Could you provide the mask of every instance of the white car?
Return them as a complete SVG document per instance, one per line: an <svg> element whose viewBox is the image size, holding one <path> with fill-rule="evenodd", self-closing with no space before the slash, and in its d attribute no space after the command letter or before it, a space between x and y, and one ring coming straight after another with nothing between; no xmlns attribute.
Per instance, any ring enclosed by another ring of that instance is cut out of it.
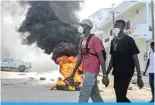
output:
<svg viewBox="0 0 155 105"><path fill-rule="evenodd" d="M6 69L4 68L13 69L17 69L21 72L23 72L27 69L31 68L31 63L27 62L22 61L24 60L12 58L8 57L9 58L3 58L5 59L1 60L1 69Z"/></svg>

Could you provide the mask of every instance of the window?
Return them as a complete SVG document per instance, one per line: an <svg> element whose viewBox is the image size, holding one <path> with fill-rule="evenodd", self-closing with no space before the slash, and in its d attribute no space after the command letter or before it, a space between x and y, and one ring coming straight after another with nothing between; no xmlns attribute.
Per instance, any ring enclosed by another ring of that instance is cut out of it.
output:
<svg viewBox="0 0 155 105"><path fill-rule="evenodd" d="M10 62L12 60L10 58L6 58L2 61L5 62Z"/></svg>
<svg viewBox="0 0 155 105"><path fill-rule="evenodd" d="M139 14L139 10L136 10L136 14Z"/></svg>
<svg viewBox="0 0 155 105"><path fill-rule="evenodd" d="M113 34L113 30L110 30L110 36L114 35Z"/></svg>
<svg viewBox="0 0 155 105"><path fill-rule="evenodd" d="M107 42L111 39L107 38L106 37L105 42Z"/></svg>
<svg viewBox="0 0 155 105"><path fill-rule="evenodd" d="M11 62L14 62L14 60L15 59L11 58Z"/></svg>
<svg viewBox="0 0 155 105"><path fill-rule="evenodd" d="M130 29L130 21L127 21L126 24L126 30Z"/></svg>
<svg viewBox="0 0 155 105"><path fill-rule="evenodd" d="M149 31L152 31L152 27L153 26L149 25Z"/></svg>

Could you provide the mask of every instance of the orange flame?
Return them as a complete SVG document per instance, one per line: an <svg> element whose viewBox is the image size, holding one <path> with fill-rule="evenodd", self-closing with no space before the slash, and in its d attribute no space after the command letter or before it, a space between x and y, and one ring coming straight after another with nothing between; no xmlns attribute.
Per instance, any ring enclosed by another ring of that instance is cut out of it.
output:
<svg viewBox="0 0 155 105"><path fill-rule="evenodd" d="M60 65L60 72L64 78L62 79L65 79L70 76L76 64L77 58L72 56L71 57L63 56L58 58L57 57L56 63ZM74 78L74 82L82 83L83 80L79 72L82 72L82 66L81 64L75 74ZM60 84L61 83L61 86L62 85L64 85L64 83L62 81L60 82L60 80L58 80L56 84L56 85L60 85ZM69 90L75 90L75 86L68 86ZM50 88L52 89L55 87Z"/></svg>

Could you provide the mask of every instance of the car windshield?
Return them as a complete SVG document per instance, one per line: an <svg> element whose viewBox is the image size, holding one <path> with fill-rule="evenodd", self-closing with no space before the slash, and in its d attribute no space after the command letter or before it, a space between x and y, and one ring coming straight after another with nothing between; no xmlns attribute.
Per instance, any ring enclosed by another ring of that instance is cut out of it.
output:
<svg viewBox="0 0 155 105"><path fill-rule="evenodd" d="M11 58L7 58L3 59L3 62L10 62L11 60Z"/></svg>

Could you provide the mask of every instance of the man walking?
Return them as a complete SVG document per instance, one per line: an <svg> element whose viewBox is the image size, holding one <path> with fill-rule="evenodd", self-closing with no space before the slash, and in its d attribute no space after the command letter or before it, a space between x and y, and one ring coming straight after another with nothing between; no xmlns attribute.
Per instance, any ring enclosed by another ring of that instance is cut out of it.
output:
<svg viewBox="0 0 155 105"><path fill-rule="evenodd" d="M123 20L118 20L115 22L114 29L114 33L116 37L111 41L111 45L110 49L111 59L108 68L107 73L108 75L113 67L113 71L112 73L114 76L114 88L116 96L117 102L130 102L130 101L126 96L128 87L132 77L134 73L134 68L136 65L137 73L137 79L138 77L137 83L140 89L141 88L143 87L143 82L141 76L142 76L141 74L139 62L137 54L139 53L139 51L136 45L134 39L124 33L124 29L126 25L125 21Z"/></svg>
<svg viewBox="0 0 155 105"><path fill-rule="evenodd" d="M68 82L74 81L73 80L74 76L77 69L82 62L82 64L84 75L84 79L83 84L80 90L79 102L88 102L90 96L93 102L103 102L102 98L101 98L97 83L97 78L99 71L100 63L102 68L103 73L103 77L102 81L105 86L107 87L109 83L109 81L108 77L106 73L105 66L105 60L103 54L104 48L100 39L93 35L92 37L90 31L93 26L92 22L89 20L85 19L80 23L82 27L84 36L81 41L80 46L80 50L77 62L72 74L71 75L68 80ZM88 39L90 40L87 47L87 43ZM91 36L91 40L90 38Z"/></svg>
<svg viewBox="0 0 155 105"><path fill-rule="evenodd" d="M151 42L150 46L152 50L149 55L149 58L147 62L146 68L143 74L145 75L148 69L149 71L149 82L151 89L152 94L152 98L150 102L154 102L154 72L155 74L154 69L154 58L155 54L154 49L154 42Z"/></svg>

